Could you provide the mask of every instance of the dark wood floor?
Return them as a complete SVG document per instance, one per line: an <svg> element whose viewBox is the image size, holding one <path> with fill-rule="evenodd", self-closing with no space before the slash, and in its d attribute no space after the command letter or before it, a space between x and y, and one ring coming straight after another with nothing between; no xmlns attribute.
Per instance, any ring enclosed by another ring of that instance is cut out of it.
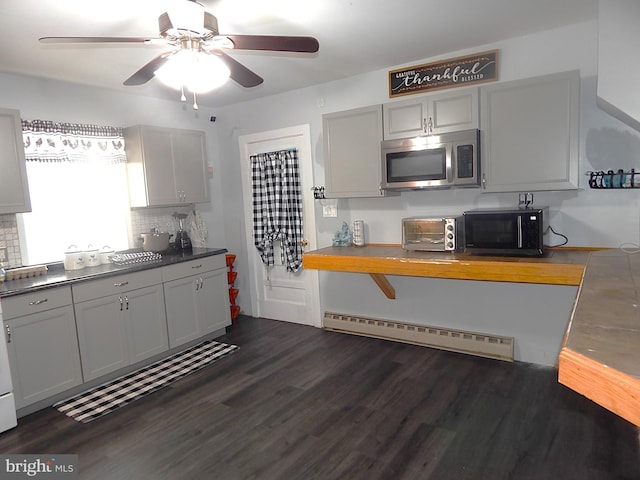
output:
<svg viewBox="0 0 640 480"><path fill-rule="evenodd" d="M21 419L17 428L0 435L0 453L78 453L81 479L225 479L345 479L457 479L640 479L638 429L557 383L555 370L521 363L513 364L385 341L324 331L316 328L242 316L222 340L239 345L240 350L158 392L91 423L81 425L50 408Z"/></svg>

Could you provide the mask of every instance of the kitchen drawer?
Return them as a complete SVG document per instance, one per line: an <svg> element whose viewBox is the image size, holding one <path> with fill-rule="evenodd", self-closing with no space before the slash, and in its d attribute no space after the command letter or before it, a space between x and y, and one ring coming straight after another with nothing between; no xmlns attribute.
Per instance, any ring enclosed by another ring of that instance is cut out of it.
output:
<svg viewBox="0 0 640 480"><path fill-rule="evenodd" d="M226 268L226 262L225 255L222 254L218 255L210 256L172 265L166 266L162 268L162 276L163 282L166 282L194 275L198 275L199 273L214 270L221 268Z"/></svg>
<svg viewBox="0 0 640 480"><path fill-rule="evenodd" d="M36 292L26 293L14 296L4 298L1 300L2 306L2 315L4 320L6 320L63 306L72 305L71 286L54 288L41 290Z"/></svg>
<svg viewBox="0 0 640 480"><path fill-rule="evenodd" d="M84 282L73 286L73 297L75 303L91 300L128 291L160 284L162 283L162 276L159 268L155 268L147 270L114 276L106 278Z"/></svg>

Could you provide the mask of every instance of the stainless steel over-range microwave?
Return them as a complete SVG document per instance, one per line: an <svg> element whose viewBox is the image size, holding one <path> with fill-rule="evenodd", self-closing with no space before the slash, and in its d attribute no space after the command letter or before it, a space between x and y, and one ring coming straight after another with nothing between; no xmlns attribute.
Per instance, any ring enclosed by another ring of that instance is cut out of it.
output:
<svg viewBox="0 0 640 480"><path fill-rule="evenodd" d="M413 190L435 188L462 187L476 187L480 185L480 133L478 129L472 129L433 135L428 135L409 138L381 141L382 161L382 188L393 190Z"/></svg>

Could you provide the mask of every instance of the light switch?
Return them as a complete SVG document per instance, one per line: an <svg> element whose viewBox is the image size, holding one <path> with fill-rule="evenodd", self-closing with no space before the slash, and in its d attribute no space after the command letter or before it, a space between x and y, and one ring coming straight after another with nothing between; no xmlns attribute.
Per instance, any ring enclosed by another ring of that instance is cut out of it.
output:
<svg viewBox="0 0 640 480"><path fill-rule="evenodd" d="M323 212L323 217L329 217L336 218L338 213L337 208L337 199L323 199L321 201Z"/></svg>

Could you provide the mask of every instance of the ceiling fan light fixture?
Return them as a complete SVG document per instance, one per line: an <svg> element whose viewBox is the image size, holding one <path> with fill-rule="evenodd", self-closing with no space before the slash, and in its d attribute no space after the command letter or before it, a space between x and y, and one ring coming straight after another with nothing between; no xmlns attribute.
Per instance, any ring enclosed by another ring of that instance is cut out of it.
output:
<svg viewBox="0 0 640 480"><path fill-rule="evenodd" d="M221 86L227 81L230 75L230 71L226 64L216 55L194 50L181 50L172 56L155 72L155 76L167 86L179 90L183 87L194 93L205 93Z"/></svg>
<svg viewBox="0 0 640 480"><path fill-rule="evenodd" d="M180 31L194 33L198 35L202 35L206 33L205 22L205 9L203 5L195 1L191 0L174 1L172 5L167 12L172 28L167 32L177 37Z"/></svg>

